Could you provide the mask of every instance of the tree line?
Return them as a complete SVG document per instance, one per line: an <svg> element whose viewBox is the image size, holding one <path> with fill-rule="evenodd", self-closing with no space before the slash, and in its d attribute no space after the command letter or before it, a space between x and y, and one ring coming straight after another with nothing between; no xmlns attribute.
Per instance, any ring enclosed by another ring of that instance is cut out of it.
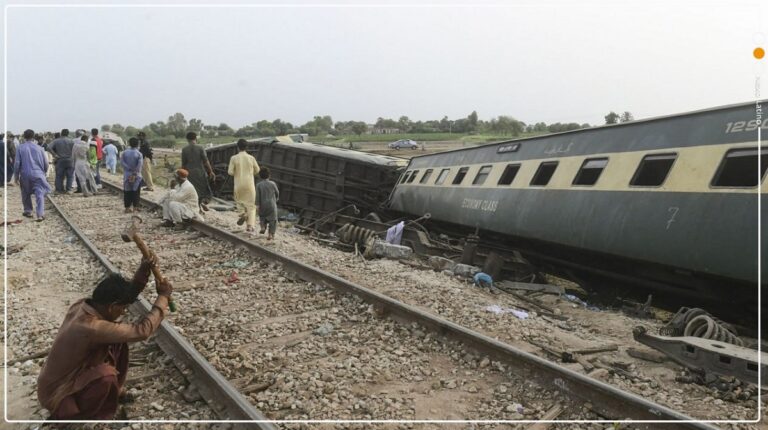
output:
<svg viewBox="0 0 768 430"><path fill-rule="evenodd" d="M125 137L135 136L139 131L143 132L158 145L173 145L176 139L184 137L187 132L193 131L202 137L231 136L235 138L249 138L304 133L314 136L322 136L361 135L368 132L419 133L489 134L516 137L523 133L554 133L592 127L587 123L555 123L547 124L543 122L528 124L511 116L501 115L489 120L479 119L476 111L472 111L466 118L450 119L446 116L439 120L413 121L408 116L401 116L397 119L379 117L372 126L363 121L342 121L334 122L330 115L316 116L302 125L296 125L280 119L262 120L234 129L226 123L206 124L200 119L196 118L187 119L181 112L168 117L167 121L157 121L139 128L130 125L125 126L118 124L103 124L100 130L113 132ZM628 111L620 115L611 111L605 118L606 124L633 120L632 114Z"/></svg>

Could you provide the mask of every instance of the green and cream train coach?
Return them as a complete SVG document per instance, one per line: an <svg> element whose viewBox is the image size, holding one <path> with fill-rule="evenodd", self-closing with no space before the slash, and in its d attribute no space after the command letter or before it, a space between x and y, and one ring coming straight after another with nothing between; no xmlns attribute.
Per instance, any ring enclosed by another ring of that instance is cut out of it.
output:
<svg viewBox="0 0 768 430"><path fill-rule="evenodd" d="M759 204L765 202L764 176L768 163L768 145L759 148L758 131L768 135L768 117L761 117L761 102L726 106L687 113L485 145L413 158L389 197L392 210L419 216L430 211L433 220L481 231L481 238L526 250L529 258L557 263L662 290L716 300L755 304L758 288L759 223L766 218L758 214ZM765 259L765 242L760 248Z"/></svg>

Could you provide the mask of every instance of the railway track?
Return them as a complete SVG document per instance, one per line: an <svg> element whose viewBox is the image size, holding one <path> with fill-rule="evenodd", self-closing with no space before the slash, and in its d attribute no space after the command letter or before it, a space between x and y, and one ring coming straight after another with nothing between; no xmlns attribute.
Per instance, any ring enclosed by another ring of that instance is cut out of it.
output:
<svg viewBox="0 0 768 430"><path fill-rule="evenodd" d="M10 249L17 249L8 255L7 289L8 351L7 373L8 379L7 420L45 420L49 414L38 405L35 382L67 308L74 302L90 295L93 287L105 271L105 267L92 257L85 246L73 236L69 225L52 210L45 223L14 221L5 225ZM173 358L164 353L156 341L158 337L132 345L129 362L131 370L126 381L132 400L120 402L115 420L217 420L217 414L202 398L185 374L175 366ZM21 208L14 199L9 198L8 219L12 220L19 215ZM100 428L124 428L122 424L112 424ZM7 423L0 424L0 428L20 428ZM128 315L129 319L137 316L135 310Z"/></svg>
<svg viewBox="0 0 768 430"><path fill-rule="evenodd" d="M156 227L160 220L147 222L148 238L157 233L153 246L161 251L168 276L175 281L182 312L172 320L225 376L248 395L272 419L438 419L448 417L460 419L539 419L558 402L568 406L560 418L671 420L679 428L713 428L703 423L681 423L689 417L514 348L513 347L281 255L204 223L192 223L196 232L172 232ZM437 398L444 387L465 387L461 404L467 405L467 410L425 408L418 403L426 397ZM122 262L115 232L106 233L92 227L85 230L109 256L113 254ZM78 213L86 202L95 215L122 210L118 199L103 195L79 203ZM430 357L439 354L450 357L445 366L431 365ZM398 379L414 383L408 388L386 388ZM524 405L522 414L509 407L513 398ZM169 264L167 254L181 254L181 263ZM362 369L351 382L345 376L357 367ZM636 423L637 427L653 428L651 423ZM313 363L308 368L297 361ZM402 357L410 358L404 366ZM386 314L392 319L379 319Z"/></svg>

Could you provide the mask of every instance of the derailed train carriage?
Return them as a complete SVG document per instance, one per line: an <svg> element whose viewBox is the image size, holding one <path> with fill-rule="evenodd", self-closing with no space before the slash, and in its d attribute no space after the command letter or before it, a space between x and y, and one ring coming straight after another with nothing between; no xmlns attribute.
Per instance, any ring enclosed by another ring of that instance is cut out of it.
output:
<svg viewBox="0 0 768 430"><path fill-rule="evenodd" d="M385 202L407 161L401 158L373 154L330 146L290 140L286 137L248 140L247 152L256 158L260 166L270 168L272 180L276 182L280 190L280 207L300 211L304 216L312 218L316 215L338 210L353 204L359 211L376 211ZM227 173L229 158L239 152L236 143L212 147L206 151L217 178L212 186L215 196L231 199L234 186L233 179Z"/></svg>
<svg viewBox="0 0 768 430"><path fill-rule="evenodd" d="M758 205L765 202L765 191L757 192L768 167L767 148L761 146L758 156L757 129L768 130L768 118L757 119L754 102L600 127L496 143L415 157L408 160L307 143L283 143L272 138L250 141L248 151L272 170L281 190L281 206L301 210L306 216L304 224L354 203L363 214L375 210L387 220L404 215L432 218L423 223L429 231L415 231L409 243L417 247L431 244L440 232L471 239L478 237L476 265L493 252L509 262L517 252L535 267L593 287L622 285L629 289L660 292L655 298L683 298L686 304L726 304L735 313L756 314L759 276L758 255L766 256L766 244L759 241L758 227L766 218L758 216ZM232 183L226 172L229 159L238 149L232 143L207 150L218 176L214 191L220 196L232 196ZM386 225L347 214L324 219L324 229L350 222L378 232Z"/></svg>
<svg viewBox="0 0 768 430"><path fill-rule="evenodd" d="M556 267L578 278L612 279L618 283L662 291L661 296L686 296L699 302L724 303L741 306L745 314L757 312L758 254L764 267L768 249L758 236L759 224L764 225L765 216L758 216L758 205L766 203L765 188L758 192L768 166L768 147L758 147L758 130L768 131L768 118L756 118L756 103L746 103L626 123L517 140L414 157L390 196L389 208L410 215L432 214L432 221L451 225L455 231L478 232L482 243L491 248L517 248L535 265Z"/></svg>

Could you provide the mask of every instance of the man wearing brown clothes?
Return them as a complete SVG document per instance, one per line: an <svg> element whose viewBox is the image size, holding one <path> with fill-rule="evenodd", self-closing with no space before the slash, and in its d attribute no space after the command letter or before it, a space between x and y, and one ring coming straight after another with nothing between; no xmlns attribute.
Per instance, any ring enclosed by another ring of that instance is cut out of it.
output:
<svg viewBox="0 0 768 430"><path fill-rule="evenodd" d="M153 254L150 259L143 259L131 282L118 273L108 274L95 288L90 299L79 300L70 307L55 340L38 379L38 398L43 407L51 411L51 420L111 420L117 411L118 400L127 376L128 360L128 342L144 341L157 330L166 313L172 290L171 284L166 281L157 283L157 297L150 312L136 323L116 322L123 316L129 305L136 300L145 287L153 266L157 264L157 259Z"/></svg>

